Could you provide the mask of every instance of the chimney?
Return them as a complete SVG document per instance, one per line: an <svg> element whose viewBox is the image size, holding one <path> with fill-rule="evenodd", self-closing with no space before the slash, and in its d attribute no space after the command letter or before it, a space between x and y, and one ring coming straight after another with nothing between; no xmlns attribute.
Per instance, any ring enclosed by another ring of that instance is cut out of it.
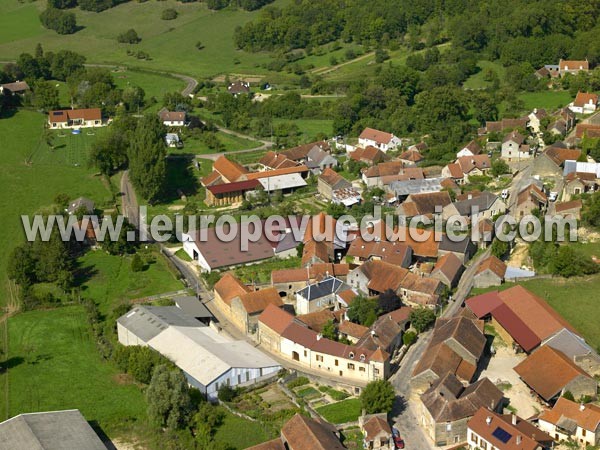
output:
<svg viewBox="0 0 600 450"><path fill-rule="evenodd" d="M512 413L511 416L511 421L513 426L516 426L517 424L517 418L516 414Z"/></svg>
<svg viewBox="0 0 600 450"><path fill-rule="evenodd" d="M519 445L520 445L522 440L522 436L521 435L517 435L516 440L516 444Z"/></svg>
<svg viewBox="0 0 600 450"><path fill-rule="evenodd" d="M489 427L492 421L492 417L491 416L487 416L486 421L486 423Z"/></svg>
<svg viewBox="0 0 600 450"><path fill-rule="evenodd" d="M580 405L580 411L584 411L585 409L585 404L582 402Z"/></svg>

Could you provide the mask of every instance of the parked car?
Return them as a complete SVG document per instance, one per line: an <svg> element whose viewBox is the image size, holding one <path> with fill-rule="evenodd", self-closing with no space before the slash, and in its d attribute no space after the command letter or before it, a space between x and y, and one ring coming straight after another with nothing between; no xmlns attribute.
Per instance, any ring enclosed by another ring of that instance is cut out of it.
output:
<svg viewBox="0 0 600 450"><path fill-rule="evenodd" d="M549 195L548 200L552 202L556 201L558 197L558 193L553 191L554 192L550 192Z"/></svg>
<svg viewBox="0 0 600 450"><path fill-rule="evenodd" d="M501 193L501 197L504 201L505 200L509 197L509 191L506 189L504 189Z"/></svg>
<svg viewBox="0 0 600 450"><path fill-rule="evenodd" d="M405 448L405 444L399 432L396 428L392 428L392 434L394 442L396 449L403 449Z"/></svg>

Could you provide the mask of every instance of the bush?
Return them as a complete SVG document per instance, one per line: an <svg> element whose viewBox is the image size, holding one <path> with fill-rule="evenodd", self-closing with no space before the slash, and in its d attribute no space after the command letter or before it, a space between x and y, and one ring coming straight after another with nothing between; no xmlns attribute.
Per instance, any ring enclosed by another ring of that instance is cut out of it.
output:
<svg viewBox="0 0 600 450"><path fill-rule="evenodd" d="M238 389L232 387L228 385L224 384L219 388L218 393L218 399L225 402L231 402L239 393Z"/></svg>
<svg viewBox="0 0 600 450"><path fill-rule="evenodd" d="M302 376L295 379L288 383L288 388L293 389L297 387L309 384L310 380L306 377Z"/></svg>
<svg viewBox="0 0 600 450"><path fill-rule="evenodd" d="M366 411L367 414L382 413L389 413L392 409L396 395L393 387L389 381L385 380L377 380L367 384L360 396L362 408Z"/></svg>
<svg viewBox="0 0 600 450"><path fill-rule="evenodd" d="M413 328L419 333L425 331L429 326L435 322L435 314L433 310L426 308L421 307L413 310L410 314L409 319L411 323Z"/></svg>
<svg viewBox="0 0 600 450"><path fill-rule="evenodd" d="M403 338L403 344L408 347L410 347L416 341L417 335L415 332L409 332L411 331L404 333Z"/></svg>
<svg viewBox="0 0 600 450"><path fill-rule="evenodd" d="M118 43L138 44L141 40L137 33L134 29L130 29L125 32L120 34L117 38Z"/></svg>
<svg viewBox="0 0 600 450"><path fill-rule="evenodd" d="M173 20L177 18L178 14L176 10L171 8L170 8L163 10L161 14L161 19L164 20Z"/></svg>
<svg viewBox="0 0 600 450"><path fill-rule="evenodd" d="M40 20L44 27L55 31L59 34L72 34L77 31L76 18L74 13L70 12L66 12L49 6L46 10L41 13Z"/></svg>
<svg viewBox="0 0 600 450"><path fill-rule="evenodd" d="M144 265L143 261L139 255L140 254L135 254L131 262L131 268L133 272L139 272L143 271L144 267Z"/></svg>

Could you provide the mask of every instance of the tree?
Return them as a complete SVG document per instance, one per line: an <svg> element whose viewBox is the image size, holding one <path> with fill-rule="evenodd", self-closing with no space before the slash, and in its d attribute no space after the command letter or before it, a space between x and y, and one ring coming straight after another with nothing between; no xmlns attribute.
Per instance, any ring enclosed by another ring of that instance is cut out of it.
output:
<svg viewBox="0 0 600 450"><path fill-rule="evenodd" d="M131 263L131 268L133 272L140 272L144 270L144 263L141 257L136 253L133 257Z"/></svg>
<svg viewBox="0 0 600 450"><path fill-rule="evenodd" d="M329 319L327 322L323 327L321 333L324 338L332 340L337 340L337 330L333 321L333 320Z"/></svg>
<svg viewBox="0 0 600 450"><path fill-rule="evenodd" d="M417 335L415 332L409 331L405 333L404 333L402 337L403 341L403 344L408 347L412 345L416 340L417 339Z"/></svg>
<svg viewBox="0 0 600 450"><path fill-rule="evenodd" d="M369 327L376 321L379 313L377 302L375 299L369 299L361 295L356 297L348 309L347 313L350 321Z"/></svg>
<svg viewBox="0 0 600 450"><path fill-rule="evenodd" d="M77 29L76 18L74 13L64 11L54 8L49 4L48 6L40 15L40 21L44 27L55 31L59 34L63 34L63 35L76 33Z"/></svg>
<svg viewBox="0 0 600 450"><path fill-rule="evenodd" d="M377 380L367 384L360 395L361 407L367 414L388 413L392 410L396 395L393 387L389 381L385 380Z"/></svg>
<svg viewBox="0 0 600 450"><path fill-rule="evenodd" d="M238 393L237 390L226 384L223 384L218 390L218 396L219 400L226 402L230 402L236 397Z"/></svg>
<svg viewBox="0 0 600 450"><path fill-rule="evenodd" d="M183 428L186 424L188 414L191 408L191 401L188 384L180 369L170 370L168 366L163 364L155 367L151 380L146 392L146 396L148 407L148 416L154 423L161 427L166 427L172 430Z"/></svg>
<svg viewBox="0 0 600 450"><path fill-rule="evenodd" d="M434 311L428 308L421 307L413 309L409 315L409 319L413 328L419 333L425 331L429 326L435 322L435 315Z"/></svg>
<svg viewBox="0 0 600 450"><path fill-rule="evenodd" d="M59 104L59 94L58 90L53 83L46 81L38 81L34 87L34 105L38 108L42 110L47 111L58 108Z"/></svg>
<svg viewBox="0 0 600 450"><path fill-rule="evenodd" d="M503 257L508 253L509 249L509 243L495 238L491 246L491 254L499 259Z"/></svg>
<svg viewBox="0 0 600 450"><path fill-rule="evenodd" d="M141 40L137 33L134 29L130 29L118 35L117 40L119 43L136 44L140 42Z"/></svg>
<svg viewBox="0 0 600 450"><path fill-rule="evenodd" d="M177 18L178 14L176 10L172 8L168 8L168 9L163 10L161 14L161 19L164 20L173 20Z"/></svg>
<svg viewBox="0 0 600 450"><path fill-rule="evenodd" d="M497 177L501 175L510 173L510 168L506 162L504 160L500 159L495 159L491 165L491 174L495 177Z"/></svg>
<svg viewBox="0 0 600 450"><path fill-rule="evenodd" d="M128 154L130 178L138 194L150 202L156 201L163 188L166 177L166 164L165 160L166 154L165 144L163 139L164 133L164 128L157 115L149 114L140 119L130 142Z"/></svg>
<svg viewBox="0 0 600 450"><path fill-rule="evenodd" d="M131 112L136 112L144 103L145 92L141 87L137 86L129 86L124 89L121 97L124 104L127 110Z"/></svg>
<svg viewBox="0 0 600 450"><path fill-rule="evenodd" d="M387 313L396 310L402 306L401 301L398 295L391 289L387 289L385 292L380 294L378 298L378 307L382 313Z"/></svg>
<svg viewBox="0 0 600 450"><path fill-rule="evenodd" d="M130 240L128 235L132 232L134 236L137 236L137 232L134 226L124 219L119 235L117 240L113 240L107 235L102 242L102 248L110 254L113 255L122 255L134 253L138 245L138 240Z"/></svg>

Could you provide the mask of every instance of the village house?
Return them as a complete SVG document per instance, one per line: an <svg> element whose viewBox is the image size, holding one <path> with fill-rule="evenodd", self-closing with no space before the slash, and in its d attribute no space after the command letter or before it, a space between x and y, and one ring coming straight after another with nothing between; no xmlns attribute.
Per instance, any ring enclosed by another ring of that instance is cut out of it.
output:
<svg viewBox="0 0 600 450"><path fill-rule="evenodd" d="M432 384L430 388L420 396L419 421L425 432L433 441L436 446L456 445L467 441L468 421L482 408L490 408L494 411L500 411L504 403L503 394L487 377L465 387L456 376L451 373L447 373Z"/></svg>
<svg viewBox="0 0 600 450"><path fill-rule="evenodd" d="M370 332L369 328L359 324L350 321L345 319L343 315L337 328L339 334L341 338L345 338L353 344L357 344L361 338Z"/></svg>
<svg viewBox="0 0 600 450"><path fill-rule="evenodd" d="M473 156L478 155L481 153L482 149L478 142L474 140L472 140L461 149L458 151L456 157L459 158L465 156Z"/></svg>
<svg viewBox="0 0 600 450"><path fill-rule="evenodd" d="M162 108L158 113L160 121L167 127L181 127L185 125L187 115L185 111L170 111L166 108Z"/></svg>
<svg viewBox="0 0 600 450"><path fill-rule="evenodd" d="M474 288L487 288L493 286L500 286L504 280L507 268L506 264L493 255L491 255L483 261L482 261L473 278Z"/></svg>
<svg viewBox="0 0 600 450"><path fill-rule="evenodd" d="M271 272L271 283L278 291L281 298L284 299L296 297L294 293L310 284L319 281L328 276L336 277L342 281L346 281L349 270L348 264L317 263L303 268L279 269Z"/></svg>
<svg viewBox="0 0 600 450"><path fill-rule="evenodd" d="M468 183L471 176L482 176L487 174L491 168L491 162L487 154L479 154L481 155L468 156L464 156L457 159L455 163L449 164L442 169L442 176L453 179L458 184Z"/></svg>
<svg viewBox="0 0 600 450"><path fill-rule="evenodd" d="M249 94L250 92L250 85L248 82L242 81L235 81L230 83L227 87L227 92L236 97L243 94Z"/></svg>
<svg viewBox="0 0 600 450"><path fill-rule="evenodd" d="M387 203L401 202L402 203L412 194L422 194L438 192L445 190L449 191L454 190L460 194L460 190L457 185L447 178L439 177L421 179L396 181L390 183L387 189L395 197Z"/></svg>
<svg viewBox="0 0 600 450"><path fill-rule="evenodd" d="M329 201L333 199L335 191L352 188L352 183L347 180L341 175L330 168L326 168L318 177L317 182L317 189L319 194L325 199Z"/></svg>
<svg viewBox="0 0 600 450"><path fill-rule="evenodd" d="M559 68L560 76L564 76L567 74L575 75L582 71L586 72L589 71L589 64L588 60L567 60L559 59Z"/></svg>
<svg viewBox="0 0 600 450"><path fill-rule="evenodd" d="M537 185L532 183L518 193L515 210L515 217L520 219L527 215L532 215L535 209L542 213L546 210L548 203L548 199L546 195Z"/></svg>
<svg viewBox="0 0 600 450"><path fill-rule="evenodd" d="M97 127L101 127L107 124L102 118L102 113L100 108L92 108L88 109L55 110L53 110L48 112L48 126L52 129L67 129Z"/></svg>
<svg viewBox="0 0 600 450"><path fill-rule="evenodd" d="M528 125L529 129L535 133L538 133L542 131L542 119L543 119L549 116L545 109L539 109L535 108L528 116L529 120Z"/></svg>
<svg viewBox="0 0 600 450"><path fill-rule="evenodd" d="M343 344L326 338L295 319L293 315L270 304L259 317L259 343L270 351L276 352L283 357L298 365L306 367L338 382L359 388L374 380L385 379L389 376L389 354L381 349L373 351L366 348Z"/></svg>
<svg viewBox="0 0 600 450"><path fill-rule="evenodd" d="M299 165L300 164L287 158L283 153L279 153L272 151L268 151L258 162L262 169L263 170L269 170L292 167Z"/></svg>
<svg viewBox="0 0 600 450"><path fill-rule="evenodd" d="M576 97L574 101L568 106L574 113L583 114L590 114L596 111L597 106L598 102L598 95L591 93L578 92Z"/></svg>
<svg viewBox="0 0 600 450"><path fill-rule="evenodd" d="M452 253L447 253L438 259L430 276L440 281L449 288L454 288L457 284L464 269L464 267L458 257Z"/></svg>
<svg viewBox="0 0 600 450"><path fill-rule="evenodd" d="M408 268L412 261L412 248L404 243L396 241L390 241L377 239L373 240L366 240L361 236L357 236L351 243L346 256L354 264L361 264L367 261L374 260L380 260L401 267Z"/></svg>
<svg viewBox="0 0 600 450"><path fill-rule="evenodd" d="M347 448L341 443L339 431L332 425L319 418L312 418L298 413L283 425L280 433L280 437L267 442L246 448L246 450L343 450Z"/></svg>
<svg viewBox="0 0 600 450"><path fill-rule="evenodd" d="M490 324L505 343L517 351L524 351L529 353L539 346L543 340L553 335L564 328L574 332L570 324L564 319L542 299L521 286L517 285L503 291L490 292L466 299L466 307L480 319L490 320Z"/></svg>
<svg viewBox="0 0 600 450"><path fill-rule="evenodd" d="M327 169L332 169L338 166L338 160L331 153L326 151L322 149L317 146L315 146L308 152L305 164L310 170L313 174L317 175L321 173Z"/></svg>
<svg viewBox="0 0 600 450"><path fill-rule="evenodd" d="M355 148L353 151L349 153L349 158L355 161L361 162L366 164L370 166L386 161L390 159L390 157L377 147L372 146L368 146L364 148L360 147Z"/></svg>
<svg viewBox="0 0 600 450"><path fill-rule="evenodd" d="M529 159L532 155L531 150L529 145L525 144L525 137L516 131L514 131L507 135L506 135L502 142L501 157L509 162L524 159Z"/></svg>
<svg viewBox="0 0 600 450"><path fill-rule="evenodd" d="M395 181L410 180L416 180L425 178L422 168L414 167L406 167L402 161L391 161L387 162L383 162L362 171L362 180L366 185L368 187L384 187Z"/></svg>
<svg viewBox="0 0 600 450"><path fill-rule="evenodd" d="M470 237L469 234L459 235L453 238L444 233L438 247L438 256L442 257L447 254L454 254L462 264L466 264L477 251L477 247Z"/></svg>
<svg viewBox="0 0 600 450"><path fill-rule="evenodd" d="M572 361L560 351L548 346L542 346L531 354L523 361L513 368L519 377L548 404L553 404L557 399L568 391L576 398L587 396L595 398L597 393L597 381Z"/></svg>
<svg viewBox="0 0 600 450"><path fill-rule="evenodd" d="M470 450L476 450L484 448L500 450L544 450L553 446L553 438L525 420L513 414L503 415L482 406L468 422L468 429L467 444Z"/></svg>
<svg viewBox="0 0 600 450"><path fill-rule="evenodd" d="M583 172L570 172L564 179L564 190L563 199L566 201L570 201L574 196L586 193L592 193L597 191L599 186L599 182L596 174Z"/></svg>
<svg viewBox="0 0 600 450"><path fill-rule="evenodd" d="M394 442L391 428L388 422L386 413L382 413L380 414L361 415L359 418L359 427L364 436L363 447L366 450L395 450L396 448Z"/></svg>
<svg viewBox="0 0 600 450"><path fill-rule="evenodd" d="M583 205L581 199L564 202L559 202L555 204L555 213L562 216L566 219L572 219L581 220L581 212Z"/></svg>
<svg viewBox="0 0 600 450"><path fill-rule="evenodd" d="M436 216L441 216L444 208L452 203L451 197L447 191L441 191L437 192L419 193L408 195L406 199L397 209L398 214L405 219L416 217L428 218L430 219Z"/></svg>
<svg viewBox="0 0 600 450"><path fill-rule="evenodd" d="M497 216L505 213L507 209L506 203L498 196L487 191L482 192L465 193L465 197L445 207L443 217L447 218L455 214L459 215L466 218L468 222L474 224L483 220L488 219L492 220Z"/></svg>
<svg viewBox="0 0 600 450"><path fill-rule="evenodd" d="M87 450L107 450L107 444L112 448L112 443L105 443L78 409L20 414L0 423L0 441L3 448L13 450L64 450L68 449Z"/></svg>
<svg viewBox="0 0 600 450"><path fill-rule="evenodd" d="M236 341L225 335L187 315L176 306L159 307L143 305L135 307L117 320L118 339L121 344L127 346L133 345L149 347L162 354L182 370L189 384L198 390L210 400L215 400L220 386L247 386L275 376L281 367L278 363L245 341Z"/></svg>
<svg viewBox="0 0 600 450"><path fill-rule="evenodd" d="M579 123L576 127L575 135L578 141L585 137L592 138L600 138L600 124L590 123Z"/></svg>
<svg viewBox="0 0 600 450"><path fill-rule="evenodd" d="M332 276L327 276L322 280L309 285L302 289L296 292L296 310L297 314L306 314L324 309L340 309L343 300L338 297L338 293L349 290L350 286L338 279Z"/></svg>
<svg viewBox="0 0 600 450"><path fill-rule="evenodd" d="M482 128L478 129L478 135L481 136L490 133L498 133L520 129L526 129L529 120L529 116L524 116L519 118L505 118L499 121L486 121L486 125Z"/></svg>
<svg viewBox="0 0 600 450"><path fill-rule="evenodd" d="M7 95L23 95L29 91L30 91L30 87L26 81L18 81L8 83L0 84L0 94Z"/></svg>
<svg viewBox="0 0 600 450"><path fill-rule="evenodd" d="M564 165L567 160L577 160L581 155L581 150L577 149L570 149L562 142L558 142L545 148L533 161L532 172L534 175L547 176L558 176L562 175Z"/></svg>
<svg viewBox="0 0 600 450"><path fill-rule="evenodd" d="M331 152L331 148L328 142L324 141L318 141L309 143L294 147L281 152L286 158L297 163L303 164L307 162L309 153L313 150L317 149L329 153Z"/></svg>
<svg viewBox="0 0 600 450"><path fill-rule="evenodd" d="M579 403L560 397L551 409L543 411L539 416L538 424L539 429L554 437L558 441L572 441L580 444L594 446L600 444L600 407L591 403Z"/></svg>
<svg viewBox="0 0 600 450"><path fill-rule="evenodd" d="M401 154L398 158L408 166L415 165L422 161L424 158L420 150L414 146L413 146Z"/></svg>
<svg viewBox="0 0 600 450"><path fill-rule="evenodd" d="M546 65L533 72L537 79L550 78L556 78L560 76L560 69L559 65Z"/></svg>
<svg viewBox="0 0 600 450"><path fill-rule="evenodd" d="M366 127L360 135L358 140L360 146L365 147L372 146L379 149L385 153L389 150L393 150L401 145L401 140L397 137L390 133L384 132Z"/></svg>
<svg viewBox="0 0 600 450"><path fill-rule="evenodd" d="M404 345L402 340L404 333L411 327L410 315L413 310L411 307L403 306L395 310L381 315L370 328L361 337L357 342L357 346L367 348L374 351L380 348L384 350L392 356Z"/></svg>
<svg viewBox="0 0 600 450"><path fill-rule="evenodd" d="M80 197L73 200L67 205L66 212L70 215L72 215L83 212L83 214L93 214L95 210L95 203L91 199L84 197Z"/></svg>
<svg viewBox="0 0 600 450"><path fill-rule="evenodd" d="M432 338L426 350L414 370L410 381L413 388L418 391L424 391L433 383L449 373L466 383L470 383L476 373L478 364L482 357L486 346L486 340L483 330L483 322L464 316L459 316L449 319L438 319L435 324Z"/></svg>

